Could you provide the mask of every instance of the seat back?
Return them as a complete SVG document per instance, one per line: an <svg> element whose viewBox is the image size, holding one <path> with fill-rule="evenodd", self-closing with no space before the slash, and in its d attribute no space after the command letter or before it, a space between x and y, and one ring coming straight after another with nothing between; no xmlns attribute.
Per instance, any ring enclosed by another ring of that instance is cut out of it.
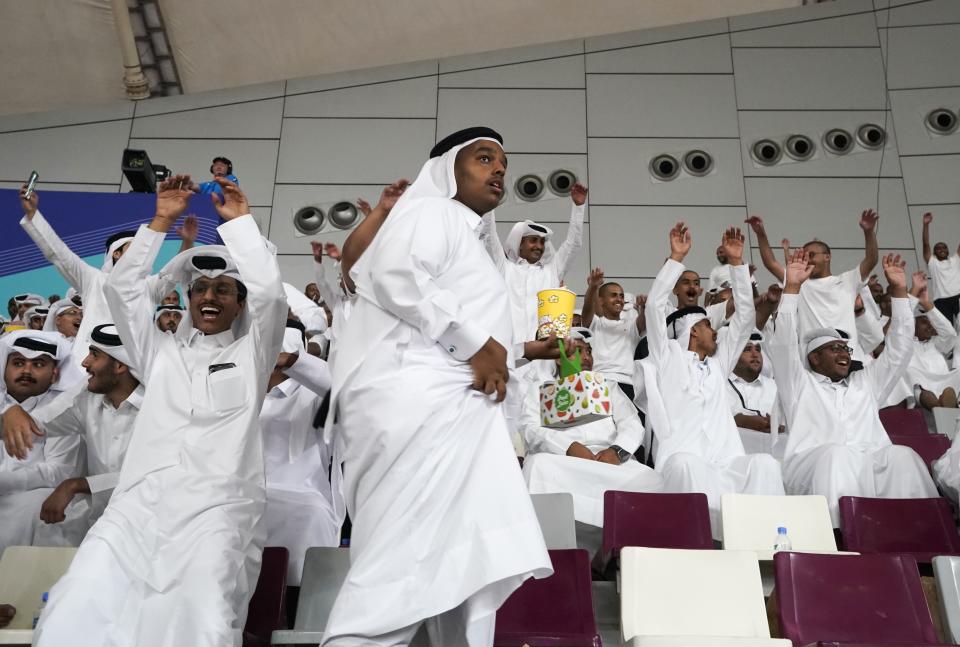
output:
<svg viewBox="0 0 960 647"><path fill-rule="evenodd" d="M947 436L939 434L911 435L889 434L890 439L893 444L905 446L912 448L923 460L925 464L929 467L931 463L941 457L949 449L951 444Z"/></svg>
<svg viewBox="0 0 960 647"><path fill-rule="evenodd" d="M933 560L933 568L939 595L941 614L946 623L948 641L956 644L960 643L960 557L954 556L935 556Z"/></svg>
<svg viewBox="0 0 960 647"><path fill-rule="evenodd" d="M548 549L577 549L573 502L573 496L569 493L550 493L548 494L532 494L531 499Z"/></svg>
<svg viewBox="0 0 960 647"><path fill-rule="evenodd" d="M751 551L713 551L640 548L624 547L620 554L621 572L621 624L624 641L629 641L638 636L720 636L750 638L770 638L759 568L755 553Z"/></svg>
<svg viewBox="0 0 960 647"><path fill-rule="evenodd" d="M796 645L805 645L819 641L871 642L881 645L910 643L921 644L939 644L927 604L922 590L916 561L909 555L830 555L790 552L778 552L774 557L774 572L777 595L777 611L782 634Z"/></svg>
<svg viewBox="0 0 960 647"><path fill-rule="evenodd" d="M936 428L936 432L946 436L952 441L960 428L960 410L955 408L935 407L933 411Z"/></svg>
<svg viewBox="0 0 960 647"><path fill-rule="evenodd" d="M300 631L324 631L335 600L344 581L350 566L349 549L336 547L314 547L306 549L303 572L294 629Z"/></svg>
<svg viewBox="0 0 960 647"><path fill-rule="evenodd" d="M591 582L590 556L584 549L549 550L554 570L554 575L543 579L529 579L508 598L496 613L494 646L512 646L526 644L532 647L543 645L578 647L601 647L594 616Z"/></svg>
<svg viewBox="0 0 960 647"><path fill-rule="evenodd" d="M929 433L922 411L918 409L907 409L899 407L887 407L879 410L880 421L889 435L925 435Z"/></svg>
<svg viewBox="0 0 960 647"><path fill-rule="evenodd" d="M821 495L799 496L781 496L749 495L728 493L721 496L723 543L724 549L756 551L759 558L768 560L773 558L773 546L776 540L778 527L786 527L794 551L836 552L837 548L826 498Z"/></svg>
<svg viewBox="0 0 960 647"><path fill-rule="evenodd" d="M846 550L862 553L911 553L918 562L929 563L935 554L960 554L960 540L949 503L944 498L910 499L888 499L857 497L841 497L839 503L842 536Z"/></svg>
<svg viewBox="0 0 960 647"><path fill-rule="evenodd" d="M284 628L286 611L286 581L289 556L289 550L284 547L265 547L262 552L261 567L256 587L249 604L247 618L244 631L264 639L268 644L273 631Z"/></svg>
<svg viewBox="0 0 960 647"><path fill-rule="evenodd" d="M696 549L713 549L713 543L706 495L702 493L642 493L615 491L607 491L604 495L604 522L601 554L604 565L619 553L620 549L627 546L658 548Z"/></svg>
<svg viewBox="0 0 960 647"><path fill-rule="evenodd" d="M41 605L42 594L49 591L67 570L75 554L77 549L72 547L46 547L10 546L5 549L0 557L0 603L13 605L18 612L6 629L31 629L34 611Z"/></svg>

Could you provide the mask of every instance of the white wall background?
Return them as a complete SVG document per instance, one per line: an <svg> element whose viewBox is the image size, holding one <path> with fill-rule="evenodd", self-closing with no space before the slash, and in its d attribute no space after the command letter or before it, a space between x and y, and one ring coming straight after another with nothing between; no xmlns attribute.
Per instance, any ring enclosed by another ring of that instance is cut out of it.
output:
<svg viewBox="0 0 960 647"><path fill-rule="evenodd" d="M433 143L457 128L485 123L504 134L512 177L564 167L582 170L591 188L588 232L567 284L582 293L589 266L600 266L632 291L645 291L667 253L667 230L679 218L692 224L695 247L688 264L707 275L723 226L742 222L749 212L764 216L772 240L786 236L798 244L817 236L834 246L834 271L852 268L862 255L862 236L856 222L862 209L879 208L881 248L906 254L910 268L917 268L921 214L933 210L935 238L960 243L960 133L935 138L923 126L924 114L937 106L960 109L960 1L946 0L839 0L809 7L644 31L132 103L0 118L0 187L16 187L34 167L40 172L43 190L127 191L118 165L124 147L145 148L153 161L205 178L213 155L230 157L262 228L277 245L286 279L301 286L313 275L308 239L295 237L291 217L298 207L360 197L374 203L383 185L399 177L413 178ZM853 130L866 121L885 125L890 135L884 152L858 151L840 158L821 151L812 161L760 167L751 160L748 147L758 138L803 133L816 140L832 126ZM654 183L648 171L649 160L660 152L680 153L697 148L710 152L717 169L708 177ZM531 218L550 223L561 237L570 211L568 200L551 199L525 206L509 204L497 210L502 235L516 219ZM327 229L318 238L342 243L348 232Z"/></svg>

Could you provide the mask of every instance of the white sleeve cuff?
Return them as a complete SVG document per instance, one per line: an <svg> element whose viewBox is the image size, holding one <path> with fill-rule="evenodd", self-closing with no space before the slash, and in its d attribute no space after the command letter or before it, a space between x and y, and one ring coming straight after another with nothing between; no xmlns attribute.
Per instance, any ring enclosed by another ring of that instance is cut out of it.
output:
<svg viewBox="0 0 960 647"><path fill-rule="evenodd" d="M439 337L438 341L456 360L467 362L490 338L489 334L477 325L470 322L452 323Z"/></svg>

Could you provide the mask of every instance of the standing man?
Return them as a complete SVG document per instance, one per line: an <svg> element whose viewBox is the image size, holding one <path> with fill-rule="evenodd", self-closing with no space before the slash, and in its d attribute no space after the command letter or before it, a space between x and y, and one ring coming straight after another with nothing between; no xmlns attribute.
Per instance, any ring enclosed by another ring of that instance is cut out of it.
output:
<svg viewBox="0 0 960 647"><path fill-rule="evenodd" d="M954 255L950 256L948 245L944 242L936 242L931 251L930 240L930 227L933 217L931 213L924 213L923 218L922 240L924 260L927 265L932 295L935 305L947 318L955 326L957 316L960 312L960 246Z"/></svg>
<svg viewBox="0 0 960 647"><path fill-rule="evenodd" d="M504 600L531 575L543 577L551 572L549 556L510 442L502 409L513 346L510 306L504 281L480 240L481 215L493 209L502 197L507 160L498 134L487 128L472 128L452 134L436 145L418 177L400 199L367 250L352 268L358 295L347 327L338 332L339 349L334 361L331 409L338 416L334 471L342 455L345 500L352 520L351 568L335 602L322 643L324 647L407 645L424 622L433 645L492 646L495 613Z"/></svg>
<svg viewBox="0 0 960 647"><path fill-rule="evenodd" d="M222 193L211 196L218 213L226 222L217 229L226 246L204 246L176 256L160 272L175 282L188 285L189 313L174 336L157 330L145 282L165 236L184 210L193 191L189 176L173 176L158 186L156 215L149 225L142 225L106 287L107 300L130 360L129 367L142 377L145 388L144 399L109 507L88 533L65 575L54 588L33 640L38 647L125 645L144 647L187 644L199 647L240 646L247 607L258 577L264 537L264 463L259 415L270 375L280 351L287 308L277 262L261 236L242 191L232 182L220 179Z"/></svg>
<svg viewBox="0 0 960 647"><path fill-rule="evenodd" d="M820 494L826 496L834 526L839 528L839 497L844 496L895 498L921 498L938 496L926 465L912 449L892 444L879 419L879 407L906 369L911 356L913 319L909 307L903 263L899 256L889 255L882 260L892 299L892 317L884 350L877 360L861 371L851 372L851 350L842 331L830 328L810 329L798 343L798 324L802 285L817 269L809 264L806 250L796 250L788 260L785 270L786 283L779 307L776 330L768 347L778 388L789 396L781 400L789 431L783 466L785 487L789 494Z"/></svg>
<svg viewBox="0 0 960 647"><path fill-rule="evenodd" d="M588 285L581 317L581 324L592 332L592 342L594 370L603 374L606 379L617 383L621 391L631 403L635 397L633 379L634 368L633 363L634 352L646 328L644 308L645 298L639 296L635 308L624 310L625 295L622 287L616 282L604 282L604 272L599 268L594 268L588 277Z"/></svg>
<svg viewBox="0 0 960 647"><path fill-rule="evenodd" d="M212 161L210 168L210 172L213 176L212 180L200 184L198 188L198 192L204 194L216 193L223 194L218 180L223 179L227 180L239 186L239 180L233 173L233 167L232 163L228 158L221 156L216 156Z"/></svg>
<svg viewBox="0 0 960 647"><path fill-rule="evenodd" d="M777 386L773 378L762 374L764 361L761 345L763 338L761 333L753 332L747 342L728 380L730 390L728 394L732 412L747 454L760 453L774 454L778 458L782 457L784 440L778 438L780 415L772 416L778 406L777 393Z"/></svg>

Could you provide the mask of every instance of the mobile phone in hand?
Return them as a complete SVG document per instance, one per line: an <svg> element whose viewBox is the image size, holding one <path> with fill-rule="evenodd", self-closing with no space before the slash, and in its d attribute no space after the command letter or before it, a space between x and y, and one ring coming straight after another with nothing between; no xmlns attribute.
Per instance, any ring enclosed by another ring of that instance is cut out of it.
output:
<svg viewBox="0 0 960 647"><path fill-rule="evenodd" d="M29 199L33 193L39 177L37 171L32 171L28 180L27 185L26 191L24 195L24 199Z"/></svg>

